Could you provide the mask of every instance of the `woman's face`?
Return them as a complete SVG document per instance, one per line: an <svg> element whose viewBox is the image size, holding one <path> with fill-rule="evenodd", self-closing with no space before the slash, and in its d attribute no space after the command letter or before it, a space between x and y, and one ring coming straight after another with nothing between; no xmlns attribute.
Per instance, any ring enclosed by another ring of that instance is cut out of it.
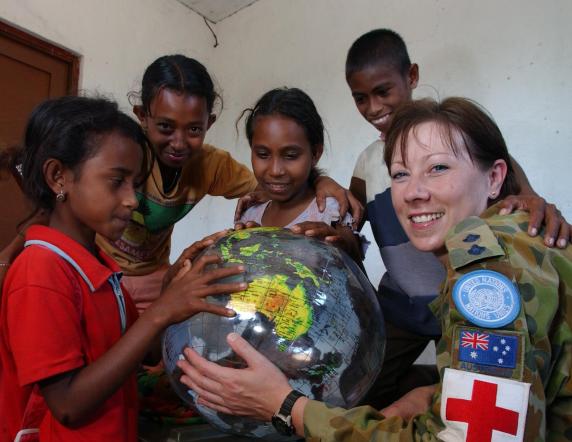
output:
<svg viewBox="0 0 572 442"><path fill-rule="evenodd" d="M488 198L498 194L504 176L499 180L499 164L503 163L506 174L506 163L502 160L497 160L491 170L482 170L471 160L465 147L459 148L457 156L442 139L440 126L434 122L425 122L414 128L407 136L407 145L405 166L399 147L399 140L393 156L390 169L392 180L391 188L393 204L399 220L412 243L419 250L433 252L441 256L445 251L445 238L450 229L465 218L479 215L486 209ZM464 146L459 135L458 146Z"/></svg>

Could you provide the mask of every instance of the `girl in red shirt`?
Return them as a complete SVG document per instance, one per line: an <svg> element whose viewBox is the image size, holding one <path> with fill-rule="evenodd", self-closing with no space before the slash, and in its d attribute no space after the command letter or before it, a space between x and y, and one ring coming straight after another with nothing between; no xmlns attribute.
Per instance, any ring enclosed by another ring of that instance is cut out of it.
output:
<svg viewBox="0 0 572 442"><path fill-rule="evenodd" d="M95 244L96 233L113 240L120 237L138 203L134 189L148 174L152 163L144 134L139 125L117 109L117 105L104 99L65 97L44 102L34 111L27 126L22 157L22 176L25 193L37 207L49 214L48 226L32 226L26 233L26 248L10 267L3 287L0 311L0 408L3 414L0 424L0 441L39 439L43 441L137 441L137 404L134 372L167 326L202 311L231 316L234 312L205 302L206 296L243 290L246 283L214 284L217 279L243 272L242 266L206 271L204 266L217 262L217 256L202 257L191 267L188 261L158 299L139 318L130 296L121 288L119 266ZM211 242L205 239L194 246L195 253Z"/></svg>

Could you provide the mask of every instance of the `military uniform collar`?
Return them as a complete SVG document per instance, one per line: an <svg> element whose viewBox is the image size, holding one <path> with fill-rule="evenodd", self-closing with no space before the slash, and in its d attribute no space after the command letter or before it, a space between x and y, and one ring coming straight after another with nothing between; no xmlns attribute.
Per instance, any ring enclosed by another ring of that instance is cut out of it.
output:
<svg viewBox="0 0 572 442"><path fill-rule="evenodd" d="M469 217L459 223L449 231L446 240L446 247L448 251L448 259L451 267L456 270L477 261L493 257L505 256L505 252L489 225L483 220L498 211L497 206L493 206L488 209L479 217Z"/></svg>

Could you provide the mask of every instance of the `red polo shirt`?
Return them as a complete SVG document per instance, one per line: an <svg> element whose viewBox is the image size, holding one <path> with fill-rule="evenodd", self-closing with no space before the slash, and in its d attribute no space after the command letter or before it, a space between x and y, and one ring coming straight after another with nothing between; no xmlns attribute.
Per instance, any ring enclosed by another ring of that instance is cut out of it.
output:
<svg viewBox="0 0 572 442"><path fill-rule="evenodd" d="M0 441L13 441L16 434L22 427L22 420L33 386L41 380L90 364L102 355L121 337L122 318L124 327L133 323L137 316L136 310L128 294L124 291L124 309L109 280L120 270L117 264L100 251L99 260L78 243L60 232L44 226L34 226L27 230L26 240L51 244L60 250L50 250L50 244L28 246L11 266L5 280L1 296L0 327ZM48 409L43 415L40 427L41 441L137 441L137 394L134 373L93 415L87 422L78 428L68 428L60 424Z"/></svg>

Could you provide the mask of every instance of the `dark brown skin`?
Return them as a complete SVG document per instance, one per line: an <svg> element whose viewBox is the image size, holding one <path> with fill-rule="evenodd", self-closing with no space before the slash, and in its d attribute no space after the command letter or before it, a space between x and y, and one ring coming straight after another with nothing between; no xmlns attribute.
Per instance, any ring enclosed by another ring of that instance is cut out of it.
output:
<svg viewBox="0 0 572 442"><path fill-rule="evenodd" d="M545 245L549 247L556 246L560 248L565 248L569 242L572 242L572 228L555 205L547 202L534 191L529 182L522 168L514 158L511 158L516 177L521 189L520 195L513 195L506 198L500 203L501 213L506 214L510 213L516 210L523 210L530 213L530 218L528 232L529 236L536 236L544 225L544 231L543 235Z"/></svg>
<svg viewBox="0 0 572 442"><path fill-rule="evenodd" d="M223 307L210 304L204 300L208 296L244 290L246 283L216 284L217 279L244 272L243 266L238 266L205 271L207 265L220 262L220 257L212 255L202 257L192 264L187 260L179 273L163 291L160 298L148 308L111 349L95 362L76 370L43 380L40 384L41 391L51 412L63 425L74 427L82 424L119 388L138 366L162 332L170 324L182 321L199 312L207 312L230 317L235 313ZM201 249L200 245L195 247L195 251Z"/></svg>
<svg viewBox="0 0 572 442"><path fill-rule="evenodd" d="M322 222L317 222L308 221L297 224L289 229L295 233L312 237L328 242L340 248L350 255L363 270L362 262L363 258L359 241L349 227L340 225L330 226ZM235 224L235 230L241 230L247 228L261 227L259 224L253 221L249 221L245 223L239 222Z"/></svg>

